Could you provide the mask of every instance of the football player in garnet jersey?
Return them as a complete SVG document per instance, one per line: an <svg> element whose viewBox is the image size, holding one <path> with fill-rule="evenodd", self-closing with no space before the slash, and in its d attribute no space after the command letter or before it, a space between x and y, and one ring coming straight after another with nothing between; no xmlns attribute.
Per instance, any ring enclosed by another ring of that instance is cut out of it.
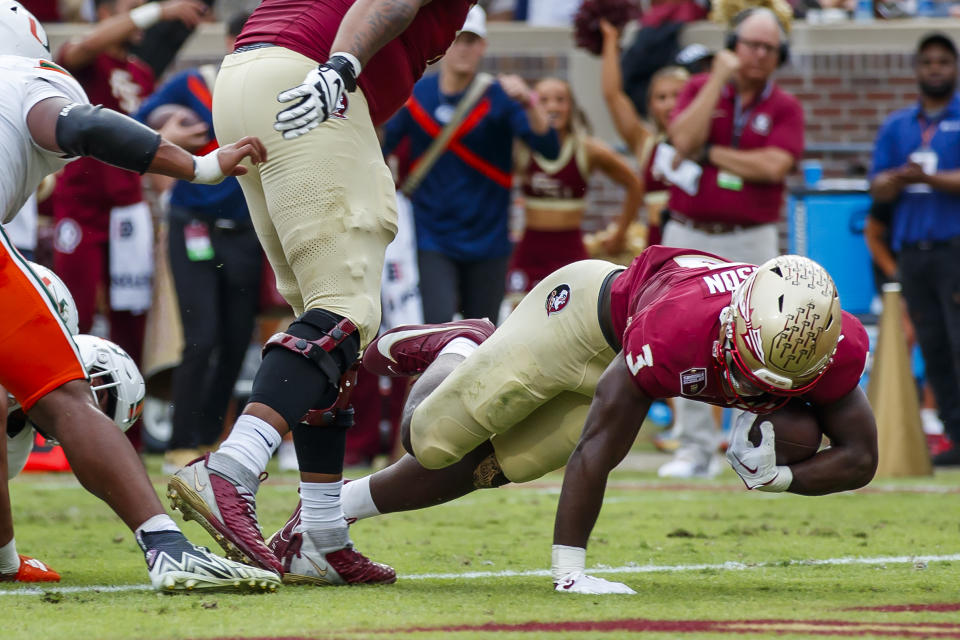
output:
<svg viewBox="0 0 960 640"><path fill-rule="evenodd" d="M162 508L140 460L127 439L94 404L91 386L77 347L41 279L0 233L0 296L3 300L3 313L0 317L0 384L17 400L32 423L60 443L78 480L93 494L103 499L133 532L144 553L153 587L159 590L218 588L233 590L272 590L280 583L277 574L232 562L191 544ZM152 171L195 182L213 183L248 170L238 164L246 158L257 164L267 157L261 141L251 137L222 147L199 158L162 139L156 132L117 112L91 105L81 87L69 73L49 60L46 33L33 16L14 0L0 0L0 147L0 223L12 219L45 176L56 171L78 156L88 156L136 172Z"/></svg>
<svg viewBox="0 0 960 640"><path fill-rule="evenodd" d="M402 438L409 454L384 470L344 486L344 514L351 519L439 504L478 489L531 480L567 464L555 531L553 570L558 591L586 593L633 593L627 586L584 575L585 547L602 502L607 473L627 454L653 398L682 397L763 414L798 396L813 407L831 446L805 461L789 466L776 466L771 427L762 427L763 442L755 449L744 435L754 420L751 412L736 421L727 458L749 489L816 495L858 488L871 481L878 461L874 415L858 385L866 360L869 340L857 318L841 310L834 282L823 268L803 256L781 256L759 266L731 262L700 251L652 246L626 268L596 260L577 262L552 273L528 294L500 328L480 320L395 328L375 340L364 353L364 366L379 375L422 375L412 388L404 413ZM558 291L566 294L558 305Z"/></svg>
<svg viewBox="0 0 960 640"><path fill-rule="evenodd" d="M456 37L474 0L261 0L220 68L213 96L213 122L219 136L256 135L263 140L272 159L239 180L260 241L276 275L277 287L298 318L267 342L248 405L219 449L179 470L169 482L168 495L185 516L199 521L230 554L261 567L283 572L285 581L325 584L392 583L397 578L392 568L369 560L352 546L340 502L346 430L353 420L345 404L359 350L375 337L381 320L380 283L385 250L398 230L393 178L384 161L375 129L403 105L427 64L442 56ZM292 431L298 461L303 509L302 525L282 548L268 549L261 535L254 504L260 477L283 435Z"/></svg>

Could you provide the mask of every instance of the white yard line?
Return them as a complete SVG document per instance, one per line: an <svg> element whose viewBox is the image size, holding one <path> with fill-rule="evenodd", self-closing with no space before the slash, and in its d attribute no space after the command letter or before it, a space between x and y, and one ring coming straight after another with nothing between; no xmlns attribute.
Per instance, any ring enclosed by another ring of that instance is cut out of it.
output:
<svg viewBox="0 0 960 640"><path fill-rule="evenodd" d="M960 561L960 553L945 555L888 556L872 557L845 557L814 560L792 560L786 565L781 561L752 563L730 562L714 564L666 565L628 565L617 567L598 566L587 570L592 574L674 573L709 570L722 571L737 571L764 568L780 568L785 566L827 566L905 564ZM454 573L432 573L400 575L399 580L465 580L520 577L550 577L550 570L485 571ZM0 596L38 596L52 593L65 594L98 592L109 593L151 590L150 585L121 585L109 586L54 587L45 588L27 587L10 590L0 590Z"/></svg>

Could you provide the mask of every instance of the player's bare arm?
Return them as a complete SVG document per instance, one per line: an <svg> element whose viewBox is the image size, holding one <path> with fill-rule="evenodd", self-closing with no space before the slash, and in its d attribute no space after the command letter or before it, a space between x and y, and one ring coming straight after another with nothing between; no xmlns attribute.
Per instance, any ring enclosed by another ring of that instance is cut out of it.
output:
<svg viewBox="0 0 960 640"><path fill-rule="evenodd" d="M580 440L567 464L555 523L554 544L585 548L591 531L600 512L608 474L625 457L633 443L651 403L651 399L641 392L632 379L621 352L607 368L599 380Z"/></svg>
<svg viewBox="0 0 960 640"><path fill-rule="evenodd" d="M245 158L256 164L266 160L266 149L258 138L246 137L232 144L223 146L207 155L198 157L166 141L154 131L132 119L115 111L72 102L66 98L49 98L36 104L27 115L27 124L34 141L43 149L80 156L90 156L109 164L140 173L153 172L184 180L209 184L217 183L226 176L240 176L248 170L240 164Z"/></svg>
<svg viewBox="0 0 960 640"><path fill-rule="evenodd" d="M809 459L791 466L793 480L787 491L803 495L821 495L863 487L871 481L877 468L878 456L875 418L864 393L858 386L834 403L815 408L822 432L830 439L830 447L822 450Z"/></svg>
<svg viewBox="0 0 960 640"><path fill-rule="evenodd" d="M783 149L776 147L766 147L758 149L744 150L731 147L713 145L708 148L707 157L709 162L724 170L732 172L750 182L773 183L782 183L794 165L794 159L792 155Z"/></svg>
<svg viewBox="0 0 960 640"><path fill-rule="evenodd" d="M331 51L337 52L342 51L354 55L364 66L377 51L404 31L412 21L421 7L428 4L430 0L357 0L346 13L331 47Z"/></svg>
<svg viewBox="0 0 960 640"><path fill-rule="evenodd" d="M608 473L626 456L652 402L632 381L622 351L607 368L599 380L580 440L567 464L556 517L552 553L552 572L556 592L587 594L635 594L627 585L585 575L586 544L601 509Z"/></svg>

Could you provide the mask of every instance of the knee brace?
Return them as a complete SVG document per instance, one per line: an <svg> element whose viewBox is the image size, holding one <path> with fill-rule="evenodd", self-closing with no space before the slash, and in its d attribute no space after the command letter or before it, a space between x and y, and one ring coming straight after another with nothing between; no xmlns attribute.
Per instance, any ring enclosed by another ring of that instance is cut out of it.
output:
<svg viewBox="0 0 960 640"><path fill-rule="evenodd" d="M510 482L504 474L495 453L491 453L476 466L473 472L473 485L475 489L496 488Z"/></svg>
<svg viewBox="0 0 960 640"><path fill-rule="evenodd" d="M359 334L351 321L321 309L310 309L292 323L286 332L277 333L268 340L263 349L263 361L256 377L250 402L261 402L278 412L291 427L312 416L311 422L323 422L322 413L346 407L346 401L355 381L356 374L346 375L357 361L359 353Z"/></svg>

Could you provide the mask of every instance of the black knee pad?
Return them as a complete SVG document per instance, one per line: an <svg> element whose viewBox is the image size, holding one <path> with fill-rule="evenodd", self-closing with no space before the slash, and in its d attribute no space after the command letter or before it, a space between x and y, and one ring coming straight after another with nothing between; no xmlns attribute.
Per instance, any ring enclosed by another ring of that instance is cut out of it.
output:
<svg viewBox="0 0 960 640"><path fill-rule="evenodd" d="M311 309L294 321L286 331L272 336L264 347L263 360L255 378L250 401L264 404L278 412L291 427L299 423L310 410L332 408L337 402L343 376L357 360L359 353L359 336L352 322L333 313L320 309Z"/></svg>

